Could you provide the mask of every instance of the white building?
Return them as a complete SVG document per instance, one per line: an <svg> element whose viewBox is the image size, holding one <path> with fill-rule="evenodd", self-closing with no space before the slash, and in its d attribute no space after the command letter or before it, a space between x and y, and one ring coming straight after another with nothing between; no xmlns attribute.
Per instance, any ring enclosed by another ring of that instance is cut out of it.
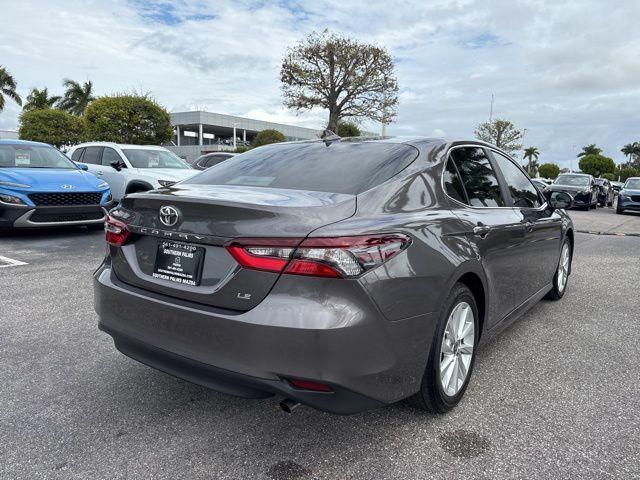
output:
<svg viewBox="0 0 640 480"><path fill-rule="evenodd" d="M233 139L235 134L237 146L248 144L261 130L272 129L279 131L289 140L298 140L317 139L322 134L322 130L313 129L239 117L203 111L170 113L171 122L174 127L173 145L165 146L181 157L191 161L203 154L214 151L233 149Z"/></svg>

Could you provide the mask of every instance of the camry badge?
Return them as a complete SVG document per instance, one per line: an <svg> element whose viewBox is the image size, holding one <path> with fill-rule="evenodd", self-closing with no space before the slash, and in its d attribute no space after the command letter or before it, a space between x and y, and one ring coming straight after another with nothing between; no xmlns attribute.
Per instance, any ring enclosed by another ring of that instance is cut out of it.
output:
<svg viewBox="0 0 640 480"><path fill-rule="evenodd" d="M175 225L179 222L181 218L181 214L179 210L172 206L162 206L159 211L159 218L162 224L170 227Z"/></svg>

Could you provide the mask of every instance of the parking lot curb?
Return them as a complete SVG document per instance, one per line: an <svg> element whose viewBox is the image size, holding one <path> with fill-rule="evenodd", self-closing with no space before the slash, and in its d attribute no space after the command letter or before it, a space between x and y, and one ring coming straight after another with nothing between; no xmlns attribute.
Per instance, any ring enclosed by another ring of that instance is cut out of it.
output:
<svg viewBox="0 0 640 480"><path fill-rule="evenodd" d="M640 237L640 233L633 233L611 232L594 231L584 230L576 230L577 233L581 233L597 235L621 236L629 236Z"/></svg>

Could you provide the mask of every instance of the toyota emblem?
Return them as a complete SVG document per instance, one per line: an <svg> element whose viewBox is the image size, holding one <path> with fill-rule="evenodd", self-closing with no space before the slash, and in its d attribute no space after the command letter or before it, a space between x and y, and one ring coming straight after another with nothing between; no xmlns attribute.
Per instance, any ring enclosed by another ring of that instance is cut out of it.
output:
<svg viewBox="0 0 640 480"><path fill-rule="evenodd" d="M179 210L172 206L162 206L159 211L159 218L162 224L170 227L175 225L179 222L181 218L181 214Z"/></svg>
<svg viewBox="0 0 640 480"><path fill-rule="evenodd" d="M63 184L62 186L61 184L61 188L68 190L73 189L74 187L74 185L67 184Z"/></svg>

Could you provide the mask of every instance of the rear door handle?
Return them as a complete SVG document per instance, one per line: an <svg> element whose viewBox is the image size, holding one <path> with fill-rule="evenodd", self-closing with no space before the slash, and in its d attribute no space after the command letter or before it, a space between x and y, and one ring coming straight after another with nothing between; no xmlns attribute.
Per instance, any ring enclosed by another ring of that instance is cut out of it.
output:
<svg viewBox="0 0 640 480"><path fill-rule="evenodd" d="M491 230L491 227L484 225L478 225L473 228L473 231L474 235L484 238L488 235Z"/></svg>

